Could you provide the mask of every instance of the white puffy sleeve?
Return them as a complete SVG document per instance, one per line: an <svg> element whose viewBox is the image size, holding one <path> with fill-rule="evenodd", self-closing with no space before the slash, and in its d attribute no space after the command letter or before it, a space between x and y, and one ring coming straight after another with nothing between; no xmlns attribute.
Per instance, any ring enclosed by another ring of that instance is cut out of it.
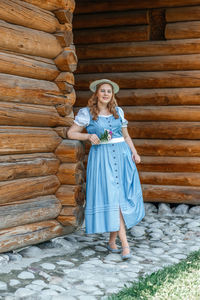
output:
<svg viewBox="0 0 200 300"><path fill-rule="evenodd" d="M124 117L124 110L123 112L122 108L118 107L118 111L122 121L122 127L127 127L128 123L128 122Z"/></svg>
<svg viewBox="0 0 200 300"><path fill-rule="evenodd" d="M75 123L80 126L85 127L87 127L89 125L90 121L90 117L89 112L87 108L88 107L83 107L85 108L81 108L78 112L78 113L75 118L74 123Z"/></svg>

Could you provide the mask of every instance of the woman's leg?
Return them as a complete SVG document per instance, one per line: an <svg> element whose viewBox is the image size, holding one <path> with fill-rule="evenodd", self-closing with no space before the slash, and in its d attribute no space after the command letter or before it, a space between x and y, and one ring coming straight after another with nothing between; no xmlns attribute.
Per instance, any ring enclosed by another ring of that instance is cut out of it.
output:
<svg viewBox="0 0 200 300"><path fill-rule="evenodd" d="M118 232L117 231L115 232L110 232L110 235L109 244L113 249L117 249L116 243L115 243Z"/></svg>
<svg viewBox="0 0 200 300"><path fill-rule="evenodd" d="M126 230L124 220L120 209L120 229L118 233L120 240L121 240L122 248L125 247L122 252L122 255L126 255L126 254L130 253L130 251L128 247L127 249L128 245L129 247L126 234Z"/></svg>

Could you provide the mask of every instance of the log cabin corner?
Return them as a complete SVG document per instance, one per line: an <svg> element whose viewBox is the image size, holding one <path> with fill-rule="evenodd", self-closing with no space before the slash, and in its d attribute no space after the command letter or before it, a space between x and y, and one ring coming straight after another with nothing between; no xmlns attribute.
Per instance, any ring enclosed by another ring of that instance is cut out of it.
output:
<svg viewBox="0 0 200 300"><path fill-rule="evenodd" d="M118 95L118 104L122 107L129 122L129 132L139 153L142 157L142 162L138 167L143 188L144 200L150 202L183 203L200 206L200 41L200 0L163 0L125 1L113 0L108 1L86 0L50 0L46 1L32 0L1 0L0 7L0 177L0 253L45 241L74 231L81 225L84 219L85 187L85 171L90 144L67 139L67 129L73 122L74 115L80 107L86 106L90 93L88 89L89 82L95 79L106 78L116 81L121 89Z"/></svg>

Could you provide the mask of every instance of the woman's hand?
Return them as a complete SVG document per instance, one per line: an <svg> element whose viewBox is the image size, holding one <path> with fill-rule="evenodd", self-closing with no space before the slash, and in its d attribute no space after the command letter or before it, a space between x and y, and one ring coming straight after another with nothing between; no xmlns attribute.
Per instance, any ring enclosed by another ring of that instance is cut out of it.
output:
<svg viewBox="0 0 200 300"><path fill-rule="evenodd" d="M100 140L96 134L89 134L88 140L93 144L99 144L100 142Z"/></svg>
<svg viewBox="0 0 200 300"><path fill-rule="evenodd" d="M132 159L136 162L134 163L140 163L141 162L141 158L137 153L133 153L132 155Z"/></svg>

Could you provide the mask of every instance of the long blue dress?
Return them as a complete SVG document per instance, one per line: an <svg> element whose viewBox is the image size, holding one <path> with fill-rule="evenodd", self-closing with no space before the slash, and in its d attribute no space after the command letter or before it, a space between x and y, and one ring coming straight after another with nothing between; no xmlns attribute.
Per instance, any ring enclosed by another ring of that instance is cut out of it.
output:
<svg viewBox="0 0 200 300"><path fill-rule="evenodd" d="M100 233L118 231L120 227L120 208L127 229L137 224L145 215L142 191L137 169L135 163L132 158L132 154L127 142L123 141L118 143L100 144L91 146L88 158L87 169L86 192L85 222L87 234ZM113 115L105 116L100 114L97 120L93 120L88 107L86 107L79 110L75 118L74 122L80 126L84 126L89 134L96 134L99 138L106 128L113 132L112 138L116 138L123 137L122 132L122 127L127 127L127 121L124 117L124 112L120 107L116 107L119 118L115 119Z"/></svg>

